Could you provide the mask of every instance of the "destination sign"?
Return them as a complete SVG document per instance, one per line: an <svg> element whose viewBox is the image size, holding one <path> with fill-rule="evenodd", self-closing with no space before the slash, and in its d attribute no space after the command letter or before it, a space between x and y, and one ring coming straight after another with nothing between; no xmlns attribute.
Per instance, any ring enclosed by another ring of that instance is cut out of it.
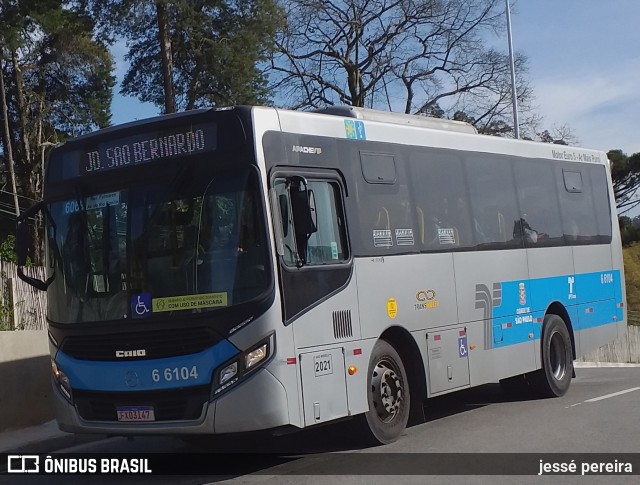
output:
<svg viewBox="0 0 640 485"><path fill-rule="evenodd" d="M81 157L79 171L80 175L87 175L125 167L151 163L177 157L193 155L215 150L217 140L216 123L205 123L172 128L156 132L145 133L103 142L84 151Z"/></svg>

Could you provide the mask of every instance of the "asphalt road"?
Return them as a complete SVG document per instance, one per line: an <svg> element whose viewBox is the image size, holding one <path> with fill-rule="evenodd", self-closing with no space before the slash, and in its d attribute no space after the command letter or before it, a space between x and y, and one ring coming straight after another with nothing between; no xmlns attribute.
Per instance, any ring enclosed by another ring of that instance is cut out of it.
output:
<svg viewBox="0 0 640 485"><path fill-rule="evenodd" d="M175 476L88 476L84 475L13 477L0 476L0 483L91 484L95 483L144 484L198 484L222 482L271 484L384 483L538 483L542 480L564 483L638 483L640 470L640 368L579 368L568 394L561 398L538 400L512 398L503 394L498 384L491 384L430 400L426 408L427 422L408 428L399 441L390 445L362 449L349 421L277 438L256 434L213 440L205 446L186 443L178 438L160 437L127 439L115 438L56 451L62 453L81 453L86 457L98 457L105 453L128 453L132 458L147 453L173 453L162 457L162 465L170 468L172 459L204 466L207 475ZM583 463L625 463L633 461L633 476L565 476L539 477L540 463L568 462L575 457L579 474ZM494 469L499 472L512 470L520 475L487 476ZM444 470L449 476L434 475L431 470Z"/></svg>

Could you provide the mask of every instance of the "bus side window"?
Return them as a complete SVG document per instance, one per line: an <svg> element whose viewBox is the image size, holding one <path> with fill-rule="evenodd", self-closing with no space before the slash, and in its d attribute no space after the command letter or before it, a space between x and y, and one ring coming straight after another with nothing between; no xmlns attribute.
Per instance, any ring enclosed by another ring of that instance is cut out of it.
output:
<svg viewBox="0 0 640 485"><path fill-rule="evenodd" d="M472 217L482 224L483 239L482 243L483 247L498 249L513 247L518 247L522 245L520 216L517 195L513 181L512 166L508 159L482 154L474 154L465 160L465 172L469 188L469 206L471 207ZM481 240L476 234L476 239Z"/></svg>
<svg viewBox="0 0 640 485"><path fill-rule="evenodd" d="M591 244L598 241L598 222L595 216L597 208L595 204L596 196L591 183L591 171L585 166L573 164L561 169L557 168L558 180L558 189L562 219L562 227L566 244L572 245L579 244ZM608 200L600 202L608 205Z"/></svg>
<svg viewBox="0 0 640 485"><path fill-rule="evenodd" d="M334 183L325 181L311 181L309 184L315 197L315 208L317 212L317 230L309 237L307 249L307 264L323 264L344 261L347 257L344 229L340 223L341 219L340 192L338 185Z"/></svg>
<svg viewBox="0 0 640 485"><path fill-rule="evenodd" d="M332 181L308 180L308 193L310 208L314 218L313 227L306 227L306 218L296 220L290 197L287 191L286 179L278 179L273 183L277 194L278 208L282 222L282 233L284 246L283 263L288 266L328 264L348 260L348 253L340 188L338 184ZM297 213L303 212L303 208L297 207ZM296 203L300 207L301 201L297 199ZM304 228L298 228L301 223ZM300 239L306 237L306 242Z"/></svg>

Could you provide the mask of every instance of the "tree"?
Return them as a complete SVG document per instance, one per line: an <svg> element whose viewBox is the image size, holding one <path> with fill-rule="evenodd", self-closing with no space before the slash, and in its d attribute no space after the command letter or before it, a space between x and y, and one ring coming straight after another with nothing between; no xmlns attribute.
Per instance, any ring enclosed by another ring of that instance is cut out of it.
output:
<svg viewBox="0 0 640 485"><path fill-rule="evenodd" d="M11 165L9 155L13 155L16 181L15 194L36 201L42 197L42 183L46 150L52 145L70 136L75 136L109 124L111 96L114 80L111 74L112 58L104 45L93 38L93 24L91 19L79 13L61 0L14 0L4 1L0 17L0 48L2 55L4 89L3 100L7 107L3 140L3 158L7 159L9 171ZM37 248L38 232L36 227L34 234ZM34 254L35 261L39 261L39 254Z"/></svg>
<svg viewBox="0 0 640 485"><path fill-rule="evenodd" d="M619 149L608 151L607 156L610 161L612 179L617 208L619 212L623 214L631 210L640 204L640 200L636 194L640 181L640 153L633 154L629 157Z"/></svg>
<svg viewBox="0 0 640 485"><path fill-rule="evenodd" d="M270 71L274 78L273 86L292 108L315 107L338 104L396 109L409 113L450 116L456 111L465 111L481 126L497 125L502 112L511 106L509 67L507 56L484 46L481 35L502 29L504 20L503 2L495 0L295 0L287 4L288 24L277 40ZM518 96L523 102L532 94L523 77L519 75ZM519 56L517 62L521 72L525 72L526 57ZM450 106L443 110L444 100Z"/></svg>
<svg viewBox="0 0 640 485"><path fill-rule="evenodd" d="M620 216L618 220L622 242L623 246L628 246L635 242L640 241L640 229L633 223L632 219L627 216Z"/></svg>
<svg viewBox="0 0 640 485"><path fill-rule="evenodd" d="M223 106L235 104L256 104L268 102L266 78L259 67L272 47L275 31L282 22L282 14L274 0L175 0L171 2L164 0L126 0L94 1L84 0L81 5L99 19L104 37L110 37L105 31L112 31L126 39L128 48L126 59L131 63L122 83L122 93L163 107L165 113L208 106Z"/></svg>

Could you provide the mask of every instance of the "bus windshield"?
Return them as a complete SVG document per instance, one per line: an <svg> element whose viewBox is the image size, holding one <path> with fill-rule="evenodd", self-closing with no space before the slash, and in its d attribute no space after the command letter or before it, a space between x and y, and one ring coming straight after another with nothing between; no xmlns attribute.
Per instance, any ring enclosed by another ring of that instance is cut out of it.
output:
<svg viewBox="0 0 640 485"><path fill-rule="evenodd" d="M50 222L48 234L50 269L56 276L49 289L49 319L59 323L77 323L128 319L159 318L178 314L207 312L249 301L261 295L269 288L271 276L263 210L256 169L235 167L233 171L214 171L209 167L187 165L166 180L157 180L128 189L106 192L78 193L74 199L55 202L49 205Z"/></svg>

